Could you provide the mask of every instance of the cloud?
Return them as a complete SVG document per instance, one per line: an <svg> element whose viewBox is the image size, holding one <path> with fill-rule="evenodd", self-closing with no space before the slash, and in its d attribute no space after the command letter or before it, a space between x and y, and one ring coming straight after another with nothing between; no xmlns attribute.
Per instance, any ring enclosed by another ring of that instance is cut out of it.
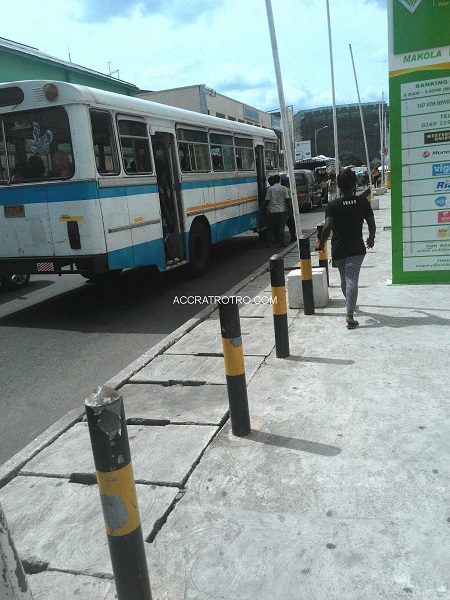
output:
<svg viewBox="0 0 450 600"><path fill-rule="evenodd" d="M209 0L190 0L190 2L182 0L109 0L106 4L104 0L80 0L80 4L82 8L82 13L80 20L92 23L103 23L117 17L124 18L130 17L135 11L139 11L142 16L163 15L179 25L196 22L202 16L221 9L225 0L215 0L212 2Z"/></svg>

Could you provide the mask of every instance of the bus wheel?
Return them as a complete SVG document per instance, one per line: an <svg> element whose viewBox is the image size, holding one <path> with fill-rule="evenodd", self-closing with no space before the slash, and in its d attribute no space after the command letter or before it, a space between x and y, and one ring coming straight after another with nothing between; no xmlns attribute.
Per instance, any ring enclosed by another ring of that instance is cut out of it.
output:
<svg viewBox="0 0 450 600"><path fill-rule="evenodd" d="M210 254L210 235L207 227L202 221L194 221L191 227L189 235L189 269L191 276L198 277L204 274L209 266Z"/></svg>
<svg viewBox="0 0 450 600"><path fill-rule="evenodd" d="M5 275L1 280L2 285L9 290L15 290L20 289L28 285L30 280L30 274L17 274L15 275Z"/></svg>

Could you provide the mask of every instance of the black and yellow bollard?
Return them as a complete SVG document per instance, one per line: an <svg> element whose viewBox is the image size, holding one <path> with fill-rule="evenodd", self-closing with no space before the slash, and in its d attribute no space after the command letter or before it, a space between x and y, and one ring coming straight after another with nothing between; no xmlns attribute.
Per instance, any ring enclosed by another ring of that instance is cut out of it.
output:
<svg viewBox="0 0 450 600"><path fill-rule="evenodd" d="M115 582L118 600L152 600L151 591L138 506L122 397L117 391L105 386L96 389L85 401L85 407L91 440L97 477Z"/></svg>
<svg viewBox="0 0 450 600"><path fill-rule="evenodd" d="M318 252L319 266L326 269L327 280L327 284L329 287L329 267L328 252L327 243L326 241L323 250ZM317 227L317 242L319 245L321 238L324 224L318 224Z"/></svg>
<svg viewBox="0 0 450 600"><path fill-rule="evenodd" d="M219 311L225 369L229 402L232 431L234 435L242 437L248 435L251 431L246 382L240 323L239 318L239 311L236 297L224 297L219 300Z"/></svg>
<svg viewBox="0 0 450 600"><path fill-rule="evenodd" d="M272 305L277 358L286 358L290 355L287 314L286 291L284 271L284 260L276 254L269 259L272 294Z"/></svg>
<svg viewBox="0 0 450 600"><path fill-rule="evenodd" d="M310 315L315 314L314 303L311 257L309 237L303 237L299 239L300 255L300 263L302 282L303 299L304 309L304 315Z"/></svg>

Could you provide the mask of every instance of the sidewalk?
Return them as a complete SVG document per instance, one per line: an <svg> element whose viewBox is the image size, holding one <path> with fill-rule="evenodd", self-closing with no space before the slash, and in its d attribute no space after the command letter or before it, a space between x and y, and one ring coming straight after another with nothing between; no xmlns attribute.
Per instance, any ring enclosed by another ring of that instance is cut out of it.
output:
<svg viewBox="0 0 450 600"><path fill-rule="evenodd" d="M218 314L211 306L106 384L119 389L124 398L153 598L157 600L382 600L450 598L450 555L448 361L450 350L450 310L448 285L388 286L391 275L390 193L379 197L376 244L363 263L357 314L361 326L352 332L345 328L345 304L340 290L338 272L330 267L330 303L310 316L289 309L290 358L276 359L271 305L250 303L240 311L252 432L245 439L231 435ZM114 600L115 590L86 422L82 422L83 398L79 408L0 470L0 499L17 549L23 561L35 600ZM269 273L264 271L236 292L241 296L270 297ZM285 267L299 267L296 245L285 256Z"/></svg>

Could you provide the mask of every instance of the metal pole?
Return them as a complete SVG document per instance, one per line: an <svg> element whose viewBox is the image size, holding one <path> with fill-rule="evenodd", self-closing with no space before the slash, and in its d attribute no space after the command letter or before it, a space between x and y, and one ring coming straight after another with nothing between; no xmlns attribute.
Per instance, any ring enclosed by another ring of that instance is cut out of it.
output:
<svg viewBox="0 0 450 600"><path fill-rule="evenodd" d="M332 95L333 107L333 123L334 137L335 157L336 179L340 171L339 155L338 144L337 121L336 109L335 90L334 76L333 55L332 47L331 28L330 19L329 0L326 0L327 12L328 29L329 43L330 63L331 73Z"/></svg>
<svg viewBox="0 0 450 600"><path fill-rule="evenodd" d="M97 388L85 401L85 407L91 440L97 477L115 582L118 600L151 600L152 598L136 492L122 396L111 388L105 386Z"/></svg>
<svg viewBox="0 0 450 600"><path fill-rule="evenodd" d="M381 174L381 185L383 189L385 185L385 163L384 146L385 148L384 139L384 92L382 92L381 111L381 130L380 134L381 152L382 171Z"/></svg>
<svg viewBox="0 0 450 600"><path fill-rule="evenodd" d="M303 237L299 240L300 248L300 261L302 284L304 311L305 316L315 314L313 290L312 271L310 246L308 237Z"/></svg>
<svg viewBox="0 0 450 600"><path fill-rule="evenodd" d="M290 144L286 144L286 137L285 133L289 130L288 120L281 74L278 52L276 36L272 11L271 0L266 0L266 8L268 20L272 49L277 84L282 123L284 141L291 193L294 214L294 218L297 240L299 240L302 234L302 228L299 208L298 206L296 184L294 174L294 163Z"/></svg>
<svg viewBox="0 0 450 600"><path fill-rule="evenodd" d="M222 345L224 358L232 431L233 435L243 437L251 433L251 429L248 402L244 362L238 304L235 297L224 297L219 300L219 313L222 338Z"/></svg>
<svg viewBox="0 0 450 600"><path fill-rule="evenodd" d="M363 113L361 103L357 78L352 49L351 44L349 44L350 51L352 62L354 74L357 93L361 121L365 148L367 166L368 170L369 180L369 185L372 195L373 191L372 190L373 186L368 149L364 121Z"/></svg>
<svg viewBox="0 0 450 600"><path fill-rule="evenodd" d="M23 567L16 550L13 540L9 531L5 516L0 503L0 596L1 600L33 600L33 596L29 587Z"/></svg>
<svg viewBox="0 0 450 600"><path fill-rule="evenodd" d="M273 305L272 303L276 349L276 354L277 358L285 358L290 355L287 313L286 292L284 270L284 261L282 257L275 255L269 258Z"/></svg>

